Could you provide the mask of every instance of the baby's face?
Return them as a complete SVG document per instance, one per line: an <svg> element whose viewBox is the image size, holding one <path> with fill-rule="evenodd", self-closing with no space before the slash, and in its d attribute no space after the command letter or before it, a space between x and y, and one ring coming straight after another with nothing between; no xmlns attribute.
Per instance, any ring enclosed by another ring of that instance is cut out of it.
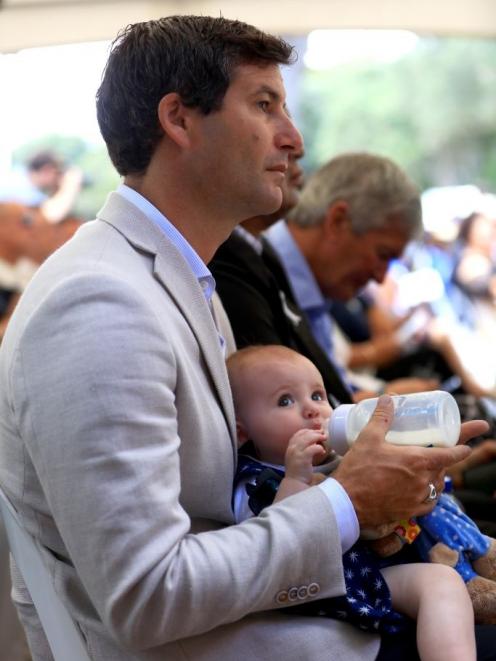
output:
<svg viewBox="0 0 496 661"><path fill-rule="evenodd" d="M242 406L237 416L243 427L246 438L252 440L258 450L261 459L268 462L282 465L289 440L299 429L321 429L327 433L327 424L332 410L328 400L322 379L316 367L304 357L296 355L288 359L270 359L253 370L257 378L250 378L246 384Z"/></svg>

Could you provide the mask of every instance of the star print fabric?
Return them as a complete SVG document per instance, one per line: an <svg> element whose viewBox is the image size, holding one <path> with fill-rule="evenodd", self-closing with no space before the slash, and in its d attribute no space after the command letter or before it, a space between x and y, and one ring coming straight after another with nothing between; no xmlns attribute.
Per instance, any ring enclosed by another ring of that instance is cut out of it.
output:
<svg viewBox="0 0 496 661"><path fill-rule="evenodd" d="M346 595L299 604L283 610L305 615L328 617L348 622L364 630L382 634L393 634L401 632L413 625L410 620L393 609L389 589L380 571L380 567L384 565L384 561L375 554L362 542L357 542L343 557L343 565L346 588ZM273 501L284 473L273 466L269 468L261 462L247 455L239 454L235 485L243 483L250 510L256 515L265 507L269 506Z"/></svg>
<svg viewBox="0 0 496 661"><path fill-rule="evenodd" d="M328 599L317 602L320 606L316 614L331 617L352 623L362 629L384 634L400 633L410 626L410 620L393 609L389 589L379 570L377 556L362 543L358 542L343 556L344 574L347 592L345 596Z"/></svg>

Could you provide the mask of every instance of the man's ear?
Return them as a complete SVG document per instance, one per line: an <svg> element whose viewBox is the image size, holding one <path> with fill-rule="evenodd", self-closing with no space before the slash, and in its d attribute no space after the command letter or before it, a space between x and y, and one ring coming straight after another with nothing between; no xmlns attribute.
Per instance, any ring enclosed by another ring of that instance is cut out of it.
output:
<svg viewBox="0 0 496 661"><path fill-rule="evenodd" d="M236 421L236 431L238 443L239 447L240 446L248 440L248 434L246 429L243 423L238 419Z"/></svg>
<svg viewBox="0 0 496 661"><path fill-rule="evenodd" d="M350 230L351 228L349 213L349 206L347 202L339 200L328 207L324 221L324 232L333 236L339 235L344 230Z"/></svg>
<svg viewBox="0 0 496 661"><path fill-rule="evenodd" d="M158 117L160 124L166 135L180 147L185 147L189 145L189 116L192 110L184 105L179 94L173 92L164 96L160 101L158 107Z"/></svg>

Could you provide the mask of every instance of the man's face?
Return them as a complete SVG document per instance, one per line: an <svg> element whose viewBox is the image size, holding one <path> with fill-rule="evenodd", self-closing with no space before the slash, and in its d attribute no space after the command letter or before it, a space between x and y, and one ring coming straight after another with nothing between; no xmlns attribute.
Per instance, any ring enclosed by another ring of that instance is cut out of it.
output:
<svg viewBox="0 0 496 661"><path fill-rule="evenodd" d="M62 172L59 166L49 163L32 173L32 177L35 184L38 188L49 195L53 195L58 190L62 176Z"/></svg>
<svg viewBox="0 0 496 661"><path fill-rule="evenodd" d="M342 301L346 301L353 297L371 280L381 283L384 279L390 263L394 259L400 257L408 241L407 235L394 224L387 225L381 229L376 229L360 234L353 233L349 224L342 228L337 236L326 239L323 243L321 257L315 265L315 275L321 289L326 297Z"/></svg>
<svg viewBox="0 0 496 661"><path fill-rule="evenodd" d="M298 203L299 195L304 183L303 170L299 161L303 156L303 151L299 151L291 154L289 158L288 167L282 187L283 198L279 217L284 218L289 211Z"/></svg>
<svg viewBox="0 0 496 661"><path fill-rule="evenodd" d="M274 65L263 66L240 65L236 70L222 103L221 109L206 116L196 116L195 151L192 165L196 188L210 206L220 205L219 212L229 214L235 221L272 213L280 207L282 202L282 189L290 154L302 150L302 139L289 117L285 105L285 92L279 68Z"/></svg>

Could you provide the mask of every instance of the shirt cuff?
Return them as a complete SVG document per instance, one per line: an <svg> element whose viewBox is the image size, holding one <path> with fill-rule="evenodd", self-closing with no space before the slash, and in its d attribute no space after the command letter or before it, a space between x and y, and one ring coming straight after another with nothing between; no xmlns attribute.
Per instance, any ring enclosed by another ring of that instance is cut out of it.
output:
<svg viewBox="0 0 496 661"><path fill-rule="evenodd" d="M335 515L339 532L341 545L343 554L356 542L359 536L359 523L352 503L346 491L338 481L332 478L328 478L319 484L318 488L322 489L327 497Z"/></svg>

